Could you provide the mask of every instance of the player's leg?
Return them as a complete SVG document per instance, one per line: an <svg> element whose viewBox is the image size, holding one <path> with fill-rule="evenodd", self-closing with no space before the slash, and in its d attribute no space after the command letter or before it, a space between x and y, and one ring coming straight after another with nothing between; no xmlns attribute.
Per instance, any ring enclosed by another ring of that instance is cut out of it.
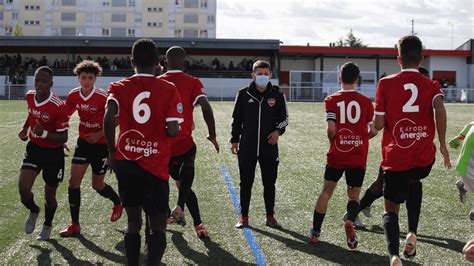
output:
<svg viewBox="0 0 474 266"><path fill-rule="evenodd" d="M157 265L160 263L166 248L166 222L168 214L169 194L169 189L168 182L162 180L150 174L145 177L146 185L144 191L145 196L144 203L144 208L145 212L149 218L149 223L151 231L147 245L148 250L147 259L147 265Z"/></svg>
<svg viewBox="0 0 474 266"><path fill-rule="evenodd" d="M278 173L278 167L279 163L278 152L267 155L260 156L258 160L260 165L261 171L262 181L264 189L264 198L266 213L266 225L270 227L279 229L281 226L277 221L274 216L275 196L275 184L277 179Z"/></svg>
<svg viewBox="0 0 474 266"><path fill-rule="evenodd" d="M143 193L145 185L143 176L144 172L142 168L135 162L131 161L116 161L116 175L118 182L119 193L124 207L127 214L127 230L124 239L126 254L126 260L128 265L138 265L139 263L141 241L140 232L142 224L142 205L144 201L144 193Z"/></svg>
<svg viewBox="0 0 474 266"><path fill-rule="evenodd" d="M184 210L184 206L187 201L188 196L190 192L194 181L195 171L195 166L196 146L194 145L190 150L180 157L181 166L178 173L179 175L179 189L177 205L183 212ZM177 215L176 220L178 224L185 225L186 223L184 217L184 211L181 215ZM179 210L176 207L174 211Z"/></svg>
<svg viewBox="0 0 474 266"><path fill-rule="evenodd" d="M255 176L255 171L257 160L256 155L243 154L241 149L238 154L239 167L240 179L240 204L241 216L239 222L235 226L238 228L242 228L248 226L248 216L251 197L251 192Z"/></svg>
<svg viewBox="0 0 474 266"><path fill-rule="evenodd" d="M27 169L22 166L22 170L20 170L19 181L19 190L20 198L22 203L30 212L25 222L24 226L24 230L26 234L30 234L34 231L36 223L37 218L40 210L39 206L35 203L34 199L34 195L32 192L32 187L34 183L35 179L37 175L37 171L29 169Z"/></svg>
<svg viewBox="0 0 474 266"><path fill-rule="evenodd" d="M330 199L336 187L337 183L342 176L344 169L337 169L326 165L323 188L317 199L315 207L313 214L313 227L311 232L311 236L310 243L314 243L318 242L318 238L320 234L323 221L327 210L327 206Z"/></svg>
<svg viewBox="0 0 474 266"><path fill-rule="evenodd" d="M371 217L370 209L373 202L379 198L383 196L383 171L380 167L379 170L377 178L376 178L365 192L363 196L360 201L360 209L363 214L367 217Z"/></svg>
<svg viewBox="0 0 474 266"><path fill-rule="evenodd" d="M358 241L354 227L355 222L360 208L359 197L365 174L365 169L359 168L350 168L345 171L347 188L348 201L346 209L347 215L347 219L345 222L344 226L347 238L347 244L350 249L354 249L358 246Z"/></svg>
<svg viewBox="0 0 474 266"><path fill-rule="evenodd" d="M170 175L175 182L178 191L180 191L181 183L181 177L180 172L184 164L184 161L183 156L177 156L171 158L169 164L169 171ZM177 223L183 226L186 224L184 210L181 206L177 205L171 210L168 206L168 218L167 223L172 224Z"/></svg>
<svg viewBox="0 0 474 266"><path fill-rule="evenodd" d="M92 175L92 186L95 191L103 197L108 199L113 202L112 213L109 221L115 222L121 217L123 210L120 199L118 195L112 187L108 184L104 182L105 174L108 166L107 164L108 152L106 144L96 144L90 146L95 149L89 153L91 159Z"/></svg>
<svg viewBox="0 0 474 266"><path fill-rule="evenodd" d="M384 171L384 207L385 213L383 217L383 226L389 254L391 259L399 257L399 237L400 233L399 224L399 217L398 215L400 206L406 199L408 193L410 176L409 171L401 172Z"/></svg>

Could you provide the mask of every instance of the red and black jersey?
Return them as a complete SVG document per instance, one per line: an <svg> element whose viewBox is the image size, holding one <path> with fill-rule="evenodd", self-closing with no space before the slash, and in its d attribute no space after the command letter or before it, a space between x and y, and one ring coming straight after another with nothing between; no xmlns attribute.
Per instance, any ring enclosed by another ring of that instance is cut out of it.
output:
<svg viewBox="0 0 474 266"><path fill-rule="evenodd" d="M187 152L193 147L194 143L192 136L193 116L194 107L197 103L197 100L201 97L207 97L205 93L202 90L204 86L198 78L189 75L178 70L170 70L159 77L172 83L175 85L179 92L183 106L183 112L184 122L180 125L181 127L179 134L174 138L171 139L171 155L172 157L181 155Z"/></svg>
<svg viewBox="0 0 474 266"><path fill-rule="evenodd" d="M66 111L66 106L60 98L51 93L47 99L39 103L36 101L36 93L33 89L26 93L26 98L28 109L29 137L31 142L43 148L58 148L63 146L63 143L56 142L37 136L32 133L32 129L38 124L42 125L47 132L57 133L67 131L68 127L68 119Z"/></svg>
<svg viewBox="0 0 474 266"><path fill-rule="evenodd" d="M379 81L376 93L376 100L375 115L384 115L385 119L385 126L382 138L382 161L381 166L384 170L399 171L403 171L418 167L425 167L432 164L435 158L436 148L434 144L435 128L433 105L435 97L444 97L440 84L422 75L415 69L405 69L398 73L384 78Z"/></svg>
<svg viewBox="0 0 474 266"><path fill-rule="evenodd" d="M366 96L354 90L342 90L329 96L325 100L325 107L328 121L334 121L336 125L336 134L330 144L330 148L327 154L327 164L333 168L360 168L365 169L367 159L369 143L369 129L368 125L372 123L374 112L374 108L370 99Z"/></svg>
<svg viewBox="0 0 474 266"><path fill-rule="evenodd" d="M80 121L79 126L79 138L86 140L88 134L97 132L103 130L103 120L105 111L105 107L107 99L107 92L100 88L94 87L88 96L83 95L80 87L79 87L70 91L70 92L66 100L67 114L69 118L77 109ZM99 144L105 144L105 137L103 137L96 142Z"/></svg>
<svg viewBox="0 0 474 266"><path fill-rule="evenodd" d="M170 141L166 131L166 122L174 121L183 122L183 109L178 91L175 86L171 83L148 74L137 74L133 76L110 84L108 101L115 101L118 107L119 125L119 134L117 144L117 152L115 156L115 160L127 160L136 161L142 168L163 180L167 181L169 178L168 166L170 158Z"/></svg>

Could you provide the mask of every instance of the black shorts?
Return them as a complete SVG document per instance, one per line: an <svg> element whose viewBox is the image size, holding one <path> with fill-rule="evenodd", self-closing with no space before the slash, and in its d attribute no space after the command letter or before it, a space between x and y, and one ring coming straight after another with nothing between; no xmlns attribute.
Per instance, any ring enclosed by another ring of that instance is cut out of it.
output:
<svg viewBox="0 0 474 266"><path fill-rule="evenodd" d="M146 214L151 216L160 213L168 213L169 189L168 182L163 180L142 168L135 161L121 160L116 160L115 170L118 183L119 192L122 202L125 207L131 207L142 206Z"/></svg>
<svg viewBox="0 0 474 266"><path fill-rule="evenodd" d="M328 165L326 165L326 167L324 177L325 180L330 181L338 182L342 176L345 171L346 182L347 186L352 187L360 187L362 186L365 174L365 169L359 168L333 168Z"/></svg>
<svg viewBox="0 0 474 266"><path fill-rule="evenodd" d="M170 158L169 168L169 172L172 178L175 180L179 181L180 179L180 173L179 175L181 168L185 165L190 165L194 166L195 158L197 150L195 143L190 150L188 150L185 154L173 157Z"/></svg>
<svg viewBox="0 0 474 266"><path fill-rule="evenodd" d="M64 167L65 163L64 156L64 151L62 147L58 148L43 148L31 142L28 142L21 167L22 170L30 170L35 171L38 175L40 171L43 171L42 175L44 182L48 185L56 188L63 179L64 175Z"/></svg>
<svg viewBox="0 0 474 266"><path fill-rule="evenodd" d="M430 174L434 161L431 165L424 167L420 167L414 168L404 171L383 171L383 177L384 181L383 188L384 198L385 198L395 203L401 204L407 199L410 186L410 183L417 182L426 177Z"/></svg>
<svg viewBox="0 0 474 266"><path fill-rule="evenodd" d="M97 175L104 175L106 172L108 165L107 166L108 154L108 149L106 144L91 144L84 140L78 138L74 154L72 160L72 164L90 164L92 168L92 172Z"/></svg>

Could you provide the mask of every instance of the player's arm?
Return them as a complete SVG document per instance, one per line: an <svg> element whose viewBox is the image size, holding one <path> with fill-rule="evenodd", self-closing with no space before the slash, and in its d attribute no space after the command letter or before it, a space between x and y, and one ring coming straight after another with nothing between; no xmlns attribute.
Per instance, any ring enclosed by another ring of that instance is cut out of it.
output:
<svg viewBox="0 0 474 266"><path fill-rule="evenodd" d="M327 120L327 136L330 142L333 140L336 134L336 124L335 120Z"/></svg>
<svg viewBox="0 0 474 266"><path fill-rule="evenodd" d="M33 129L32 133L41 138L55 142L63 144L67 142L68 138L68 133L67 128L61 129L61 131L55 132L49 132L45 130L38 120L36 120L36 124Z"/></svg>
<svg viewBox="0 0 474 266"><path fill-rule="evenodd" d="M178 135L179 131L179 121L168 121L170 122L166 122L166 128L167 136L172 137L174 137Z"/></svg>
<svg viewBox="0 0 474 266"><path fill-rule="evenodd" d="M460 133L455 137L449 141L449 144L451 148L458 149L461 145L470 129L474 124L474 122L471 122L464 126L464 127Z"/></svg>
<svg viewBox="0 0 474 266"><path fill-rule="evenodd" d="M18 134L19 138L23 141L24 141L28 140L28 135L29 121L29 117L28 115L23 126L21 130Z"/></svg>
<svg viewBox="0 0 474 266"><path fill-rule="evenodd" d="M115 170L114 167L114 161L116 149L115 141L116 129L116 116L118 112L118 106L115 100L108 100L107 107L106 105L103 124L103 129L109 153L109 157L108 161L109 169L111 172Z"/></svg>
<svg viewBox="0 0 474 266"><path fill-rule="evenodd" d="M370 139L374 137L378 134L378 130L375 127L373 119L374 119L374 111L375 113L374 107L370 99L367 102L367 106L368 108L366 120L368 124L369 136L368 135L369 139Z"/></svg>
<svg viewBox="0 0 474 266"><path fill-rule="evenodd" d="M231 145L231 150L233 154L237 154L238 150L239 150L238 146L242 129L243 118L240 93L238 93L236 99L234 108L232 116L233 118L231 136L232 136L230 141L232 146Z"/></svg>
<svg viewBox="0 0 474 266"><path fill-rule="evenodd" d="M368 124L369 128L369 139L373 138L374 137L378 134L378 130L375 127L374 123L370 123Z"/></svg>
<svg viewBox="0 0 474 266"><path fill-rule="evenodd" d="M213 113L213 110L207 98L208 97L199 97L197 101L197 105L198 104L201 106L202 114L208 129L208 139L214 146L217 152L219 152L219 146L217 141L216 138L215 121Z"/></svg>
<svg viewBox="0 0 474 266"><path fill-rule="evenodd" d="M444 104L444 98L439 96L433 100L433 106L435 110L435 116L436 126L440 147L440 151L443 156L444 162L444 166L449 169L451 168L450 158L449 157L449 153L446 146L446 137L447 117L446 110Z"/></svg>
<svg viewBox="0 0 474 266"><path fill-rule="evenodd" d="M379 131L383 129L385 124L385 115L378 115L377 113L374 117L374 128Z"/></svg>

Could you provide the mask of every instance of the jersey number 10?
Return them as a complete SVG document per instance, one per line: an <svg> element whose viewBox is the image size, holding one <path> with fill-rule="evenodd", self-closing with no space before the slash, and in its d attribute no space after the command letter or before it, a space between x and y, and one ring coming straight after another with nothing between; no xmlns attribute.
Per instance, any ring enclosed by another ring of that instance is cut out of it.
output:
<svg viewBox="0 0 474 266"><path fill-rule="evenodd" d="M359 104L357 101L353 101L349 102L346 110L345 101L341 101L337 103L337 105L340 109L340 124L345 124L346 122L346 117L349 122L353 124L357 123L359 121L361 113L361 109ZM354 116L352 115L353 111L351 110L355 109L355 113Z"/></svg>

